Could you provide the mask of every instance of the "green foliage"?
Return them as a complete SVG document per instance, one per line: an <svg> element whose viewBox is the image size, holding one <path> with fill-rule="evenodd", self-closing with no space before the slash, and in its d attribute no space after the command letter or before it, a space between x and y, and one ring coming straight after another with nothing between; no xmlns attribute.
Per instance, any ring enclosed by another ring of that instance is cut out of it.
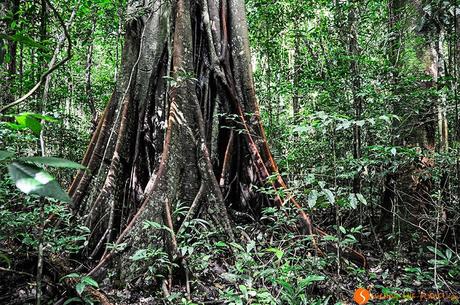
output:
<svg viewBox="0 0 460 305"><path fill-rule="evenodd" d="M9 161L8 170L11 178L17 187L26 194L34 194L43 197L51 198L63 202L71 202L67 194L50 174L43 169L31 164L38 164L44 166L79 169L85 169L85 167L77 163L65 159L54 157L15 157L14 153L10 151L0 151L0 162ZM31 113L21 113L21 114L13 116L19 124L5 123L10 128L19 130L24 129L30 129L34 135L39 135L42 129L42 125L39 119L51 122L57 122L54 118L48 116Z"/></svg>
<svg viewBox="0 0 460 305"><path fill-rule="evenodd" d="M69 298L65 302L65 304L70 304L74 302L82 302L86 304L91 304L89 305L95 304L95 301L91 298L91 294L88 293L84 290L88 287L99 288L99 283L89 276L83 275L76 273L71 273L61 278L61 281L68 279L77 279L77 283L75 285L75 290L80 297Z"/></svg>
<svg viewBox="0 0 460 305"><path fill-rule="evenodd" d="M8 167L11 178L19 189L26 194L35 194L42 197L52 198L53 199L64 202L70 202L70 199L53 177L43 170L43 169L17 162L12 162Z"/></svg>
<svg viewBox="0 0 460 305"><path fill-rule="evenodd" d="M319 258L296 209L290 206L279 209L261 204L250 224L240 222L239 216L234 217L237 241L227 241L208 219L186 217L190 208L184 201L174 203L173 229L157 221L145 220L141 226L152 235L151 243L134 250L126 243L108 243L108 249L120 253L130 249L135 267L147 269L145 280L151 283L170 272L189 268L193 294L197 293L197 301L180 291L174 291L165 299L173 304L194 304L206 298L199 292L211 288L219 300L228 304L331 304L349 299L354 288L374 284L378 291L401 295L406 291L435 286L442 289L458 286L459 270L458 242L459 186L458 91L458 9L452 1L432 1L421 8L422 18L412 6L402 7L399 16L392 16L390 1L276 0L246 0L256 89L261 105L261 115L275 159L289 188L273 188L271 184L278 176L272 175L264 186L251 182L251 190L273 199L278 196L287 203L291 194L328 234L317 240L321 249L332 249ZM53 2L67 22L75 9L75 19L69 27L73 43L73 58L50 77L46 101L42 88L25 103L13 109L19 114L2 114L0 127L0 267L11 268L21 264L23 257L34 257L39 243L39 227L44 227L45 258L57 254L67 257L82 250L91 232L86 227L74 225L66 192L75 170L85 170L77 161L81 159L96 122L122 74L120 67L125 1L95 0ZM9 30L0 34L2 67L16 62L17 72L1 69L0 76L6 85L0 93L2 101L13 100L34 86L53 54L62 30L55 18L48 18L43 28L39 21L41 7L35 1L21 1L18 12L5 12L1 18ZM428 75L421 52L426 44L426 30L439 48L437 81ZM98 283L82 274L70 274L68 278L77 278L76 292L82 297L70 298L64 303L93 302L85 292L87 286L98 288ZM368 271L359 268L343 256L351 248L361 248L372 264ZM450 146L441 150L436 122L445 110ZM227 121L240 140L247 131L238 127L241 119L237 114L217 113L218 120ZM200 85L194 74L188 71L181 71L173 77L164 77L169 86L174 87L185 81ZM408 199L420 194L422 217L415 222L403 209L413 204ZM178 251L171 256L162 246L164 239L175 235ZM430 128L437 139L434 149L423 144L423 133ZM239 159L249 157L241 145ZM42 148L52 157L37 157ZM11 54L9 47L13 42L17 47L16 54ZM60 226L49 226L49 219L55 220ZM215 168L221 168L220 160L213 160ZM231 198L228 203L230 212L234 206ZM39 148L39 135L45 147ZM395 196L385 202L388 193Z"/></svg>

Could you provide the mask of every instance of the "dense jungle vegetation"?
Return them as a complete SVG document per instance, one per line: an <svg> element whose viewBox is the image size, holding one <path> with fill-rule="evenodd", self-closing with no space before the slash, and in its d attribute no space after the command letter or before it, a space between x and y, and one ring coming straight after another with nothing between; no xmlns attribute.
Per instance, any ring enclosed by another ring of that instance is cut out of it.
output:
<svg viewBox="0 0 460 305"><path fill-rule="evenodd" d="M14 0L0 1L0 304L290 304L460 304L460 117L459 110L460 42L460 1L454 0Z"/></svg>

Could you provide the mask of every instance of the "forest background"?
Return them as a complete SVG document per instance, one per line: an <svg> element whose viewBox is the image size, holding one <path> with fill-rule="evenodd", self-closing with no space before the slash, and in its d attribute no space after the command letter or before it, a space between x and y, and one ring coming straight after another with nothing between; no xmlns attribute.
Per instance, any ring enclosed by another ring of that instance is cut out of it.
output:
<svg viewBox="0 0 460 305"><path fill-rule="evenodd" d="M137 284L119 287L87 272L109 253L125 250L113 235L103 247L93 235L103 235L92 221L74 221L93 209L76 211L64 189L69 189L73 201L79 195L72 192L72 179L86 171L76 164L83 160L92 136L98 133L98 122L104 122L104 110L125 80L126 46L131 28L128 2L103 0L39 1L6 0L0 3L0 113L0 175L0 303L17 304L42 302L90 302L107 298L133 304L143 298L179 304L193 304L211 300L227 304L333 304L350 302L357 287L392 296L381 302L395 305L405 293L423 292L446 293L431 303L440 303L448 296L460 296L460 123L458 85L460 70L460 5L459 1L384 0L355 1L351 0L247 0L245 4L251 54L250 67L268 145L281 175L271 171L262 183L252 178L256 170L238 174L238 196L230 181L220 185L227 208L234 238L224 238L208 216L199 212L190 220L188 202L175 202L172 213L180 225L144 220L144 229L172 231L180 259L161 247L134 250L121 258L144 267L143 278L154 286L153 290L137 289ZM252 113L237 115L221 107L213 113L221 129L244 138L245 130L235 122ZM163 77L173 88L179 78L200 82L201 72L195 75L181 74ZM272 202L290 202L292 197L302 208L285 204L279 208ZM212 166L216 169L222 161L210 151ZM247 161L232 161L246 168L259 166ZM38 177L44 171L50 174L44 184ZM200 1L190 1L191 9L203 5ZM65 267L54 267L58 255ZM184 221L192 229L181 232ZM78 264L84 256L92 262ZM31 179L24 187L19 179ZM97 295L99 288L110 297ZM101 158L100 164L115 162ZM139 279L127 277L133 284Z"/></svg>

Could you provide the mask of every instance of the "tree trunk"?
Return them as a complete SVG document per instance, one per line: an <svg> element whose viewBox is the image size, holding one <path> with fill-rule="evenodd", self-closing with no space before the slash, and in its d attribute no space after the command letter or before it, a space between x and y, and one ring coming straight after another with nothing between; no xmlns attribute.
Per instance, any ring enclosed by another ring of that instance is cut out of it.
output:
<svg viewBox="0 0 460 305"><path fill-rule="evenodd" d="M118 258L122 265L120 276L121 282L132 282L145 272L147 264L134 264L129 258L137 251L151 247L164 249L172 260L178 260L176 233L187 229L185 222L196 217L207 219L227 239L234 238L228 208L251 213L270 203L267 198L254 192L250 185L265 185L269 176L275 174L270 185L276 190L285 186L270 153L260 121L259 112L253 84L244 4L243 0L201 1L178 0L171 3L167 1L155 1L145 5L143 1L130 1L128 6L126 32L119 82L98 124L83 160L89 171L79 172L69 190L72 199L74 213L93 231L83 254L98 263L89 274L97 275L104 271L114 254L106 246L108 242L127 245ZM143 224L148 220L170 228L153 235ZM180 203L189 206L188 214L180 219L173 218L172 213ZM291 196L284 198L277 196L272 199L281 205L286 201L300 207ZM312 234L309 216L299 210L300 215Z"/></svg>

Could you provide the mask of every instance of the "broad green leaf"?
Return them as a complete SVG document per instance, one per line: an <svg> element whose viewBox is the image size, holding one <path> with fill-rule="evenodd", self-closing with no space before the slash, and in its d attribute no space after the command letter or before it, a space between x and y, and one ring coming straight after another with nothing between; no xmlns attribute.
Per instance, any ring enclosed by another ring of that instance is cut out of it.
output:
<svg viewBox="0 0 460 305"><path fill-rule="evenodd" d="M349 200L350 206L354 209L356 209L358 201L357 200L356 194L352 193L350 193L349 196Z"/></svg>
<svg viewBox="0 0 460 305"><path fill-rule="evenodd" d="M13 152L0 150L0 161L11 158L14 154Z"/></svg>
<svg viewBox="0 0 460 305"><path fill-rule="evenodd" d="M131 260L136 261L144 259L147 257L147 249L138 249L130 258Z"/></svg>
<svg viewBox="0 0 460 305"><path fill-rule="evenodd" d="M452 257L453 253L452 250L448 249L447 248L445 255L447 259L448 260L450 261Z"/></svg>
<svg viewBox="0 0 460 305"><path fill-rule="evenodd" d="M325 187L326 183L325 181L319 181L318 184L321 188L322 189Z"/></svg>
<svg viewBox="0 0 460 305"><path fill-rule="evenodd" d="M58 122L59 120L53 117L46 115L35 113L29 112L26 112L18 114L20 115L24 115L32 117L36 119L42 120L50 122Z"/></svg>
<svg viewBox="0 0 460 305"><path fill-rule="evenodd" d="M323 189L323 191L327 198L330 203L333 204L335 203L335 197L333 193L328 189Z"/></svg>
<svg viewBox="0 0 460 305"><path fill-rule="evenodd" d="M295 295L295 293L294 289L291 284L290 284L283 279L281 278L277 278L275 281L285 289L289 295Z"/></svg>
<svg viewBox="0 0 460 305"><path fill-rule="evenodd" d="M249 298L248 290L246 286L244 285L239 285L239 288L243 295L243 298L246 300L250 299Z"/></svg>
<svg viewBox="0 0 460 305"><path fill-rule="evenodd" d="M325 277L321 275L310 275L305 278L306 283L307 282L310 283L318 281L322 281L325 280Z"/></svg>
<svg viewBox="0 0 460 305"><path fill-rule="evenodd" d="M274 253L275 255L278 259L279 261L284 255L284 251L280 250L282 249L276 248L269 248L265 250L265 251Z"/></svg>
<svg viewBox="0 0 460 305"><path fill-rule="evenodd" d="M353 235L349 234L347 234L346 237L351 240L356 241L357 241L355 237Z"/></svg>
<svg viewBox="0 0 460 305"><path fill-rule="evenodd" d="M171 233L171 234L175 234L174 233L170 228L166 226L153 221L147 220L146 219L143 223L143 229L151 229L149 228L156 229L162 229L167 231Z"/></svg>
<svg viewBox="0 0 460 305"><path fill-rule="evenodd" d="M221 241L219 241L215 243L215 246L218 247L228 247L228 246L225 242Z"/></svg>
<svg viewBox="0 0 460 305"><path fill-rule="evenodd" d="M343 226L339 226L339 230L344 234L346 234L346 230Z"/></svg>
<svg viewBox="0 0 460 305"><path fill-rule="evenodd" d="M447 259L445 255L437 248L431 246L427 246L428 249L436 255L444 259Z"/></svg>
<svg viewBox="0 0 460 305"><path fill-rule="evenodd" d="M15 130L22 130L27 128L26 126L22 125L9 122L6 122L5 125L7 127L10 129Z"/></svg>
<svg viewBox="0 0 460 305"><path fill-rule="evenodd" d="M16 120L20 126L23 126L31 130L35 135L39 135L41 131L42 127L40 121L35 118L34 117L27 114L22 114L15 117Z"/></svg>
<svg viewBox="0 0 460 305"><path fill-rule="evenodd" d="M308 206L311 208L313 208L316 204L318 196L318 192L316 190L312 190L308 195Z"/></svg>
<svg viewBox="0 0 460 305"><path fill-rule="evenodd" d="M241 251L245 251L243 247L239 244L235 242L232 242L228 245L232 246L232 247L237 249Z"/></svg>
<svg viewBox="0 0 460 305"><path fill-rule="evenodd" d="M163 225L153 221L147 220L146 219L143 223L143 228L146 229L150 228L155 229L162 229L163 227Z"/></svg>
<svg viewBox="0 0 460 305"><path fill-rule="evenodd" d="M20 160L33 163L40 164L52 167L68 168L81 169L87 169L82 165L80 164L72 161L60 158L54 157L22 157L24 158L20 158Z"/></svg>
<svg viewBox="0 0 460 305"><path fill-rule="evenodd" d="M359 201L365 205L367 205L367 202L363 195L361 193L357 193L356 196Z"/></svg>
<svg viewBox="0 0 460 305"><path fill-rule="evenodd" d="M323 238L323 240L328 241L338 241L338 238L335 236L329 235L325 235Z"/></svg>
<svg viewBox="0 0 460 305"><path fill-rule="evenodd" d="M39 196L51 198L64 202L70 202L70 199L68 195L61 187L57 181L48 173L39 167L19 162L12 162L8 167L9 173L16 186L23 192L27 194L35 194Z"/></svg>
<svg viewBox="0 0 460 305"><path fill-rule="evenodd" d="M383 120L388 123L391 123L391 119L387 116L385 115L383 115L378 118L382 120Z"/></svg>
<svg viewBox="0 0 460 305"><path fill-rule="evenodd" d="M87 285L92 286L98 288L99 286L97 282L92 278L88 276L84 276L83 278L82 276L81 282Z"/></svg>
<svg viewBox="0 0 460 305"><path fill-rule="evenodd" d="M255 248L256 244L254 240L250 240L246 246L246 252L249 253Z"/></svg>
<svg viewBox="0 0 460 305"><path fill-rule="evenodd" d="M81 295L84 290L86 286L86 284L81 282L77 284L76 285L75 287L78 294Z"/></svg>

